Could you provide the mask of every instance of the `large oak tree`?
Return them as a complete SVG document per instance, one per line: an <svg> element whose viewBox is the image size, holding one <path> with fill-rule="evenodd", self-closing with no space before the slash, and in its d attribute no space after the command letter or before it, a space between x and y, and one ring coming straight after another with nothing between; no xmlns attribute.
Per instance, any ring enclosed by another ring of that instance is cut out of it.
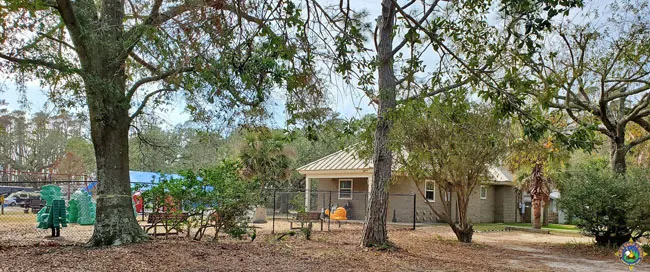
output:
<svg viewBox="0 0 650 272"><path fill-rule="evenodd" d="M181 97L188 102L187 107L197 119L242 117L241 112L259 114L272 89L279 87L288 90L288 114L297 112L312 104L316 106L323 96L312 66L314 58L305 47L309 46L298 9L289 1L163 0L76 0L1 0L0 5L0 67L2 72L16 76L19 84L32 79L38 79L58 105L64 107L85 106L88 112L97 165L98 191L96 223L89 246L116 245L146 240L147 236L140 228L133 214L130 196L128 145L129 128L133 121L150 106L168 102L174 97ZM309 103L300 104L296 102L313 96Z"/></svg>
<svg viewBox="0 0 650 272"><path fill-rule="evenodd" d="M609 140L611 169L622 174L626 171L626 156L631 149L650 139L650 72L650 45L647 41L650 37L650 27L648 2L624 1L610 5L611 14L605 21L597 20L598 15L587 15L589 23L583 24L568 24L555 28L554 42L533 58L518 59L520 73L526 78L525 83L520 86L539 103L548 107L564 112L574 129L587 128L598 131ZM633 137L628 128L641 127Z"/></svg>

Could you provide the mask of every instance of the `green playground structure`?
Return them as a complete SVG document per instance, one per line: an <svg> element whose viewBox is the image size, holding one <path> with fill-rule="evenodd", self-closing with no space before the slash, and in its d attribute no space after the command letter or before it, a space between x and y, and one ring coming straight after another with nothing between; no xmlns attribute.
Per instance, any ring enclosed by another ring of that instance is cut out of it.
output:
<svg viewBox="0 0 650 272"><path fill-rule="evenodd" d="M96 202L87 191L80 189L76 191L71 195L67 208L61 192L61 188L55 185L46 185L41 188L41 197L46 203L45 208L40 210L37 216L38 229L52 229L52 237L60 237L60 228L67 227L67 223L76 223L80 225L94 225L96 216ZM135 208L135 203L132 201L135 217L138 215Z"/></svg>
<svg viewBox="0 0 650 272"><path fill-rule="evenodd" d="M68 216L67 218L69 223L77 223L81 225L94 225L95 223L96 204L88 192L80 189L73 193L68 203Z"/></svg>
<svg viewBox="0 0 650 272"><path fill-rule="evenodd" d="M62 197L61 188L54 185L46 185L41 188L41 198L46 201L46 205L45 209L41 209L37 215L38 228L45 229L52 229L52 237L60 237L60 227L67 227L67 220L65 202Z"/></svg>

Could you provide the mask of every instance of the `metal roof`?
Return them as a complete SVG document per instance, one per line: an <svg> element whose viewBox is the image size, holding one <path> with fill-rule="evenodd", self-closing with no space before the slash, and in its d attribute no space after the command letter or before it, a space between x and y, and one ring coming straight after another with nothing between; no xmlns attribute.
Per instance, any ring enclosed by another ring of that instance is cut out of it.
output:
<svg viewBox="0 0 650 272"><path fill-rule="evenodd" d="M358 158L355 152L347 149L343 149L300 167L297 169L299 172L304 171L317 171L340 170L365 170L372 169L372 162Z"/></svg>
<svg viewBox="0 0 650 272"><path fill-rule="evenodd" d="M490 175L498 182L512 182L514 181L514 177L512 173L503 167L490 167L489 170Z"/></svg>
<svg viewBox="0 0 650 272"><path fill-rule="evenodd" d="M362 159L357 156L353 148L346 148L346 149L335 152L298 168L296 170L301 173L305 174L306 172L317 171L357 170L372 170L373 166L372 161ZM489 167L489 173L496 182L513 182L514 178L512 173L503 167ZM393 168L395 170L399 168L394 162Z"/></svg>

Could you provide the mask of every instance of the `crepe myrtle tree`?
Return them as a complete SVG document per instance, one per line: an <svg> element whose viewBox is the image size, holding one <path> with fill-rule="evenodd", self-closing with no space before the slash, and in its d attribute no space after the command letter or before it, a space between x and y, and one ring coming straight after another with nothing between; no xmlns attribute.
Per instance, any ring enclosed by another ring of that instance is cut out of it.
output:
<svg viewBox="0 0 650 272"><path fill-rule="evenodd" d="M372 142L373 180L369 197L361 245L366 247L373 246L383 246L388 243L386 220L388 197L388 184L391 179L391 171L393 163L393 153L389 146L389 137L394 123L390 113L403 103L423 99L467 85L484 87L479 93L482 97L500 103L500 109L512 113L521 104L517 97L510 94L512 88L498 79L500 67L497 60L509 46L517 45L535 51L539 40L551 25L551 19L559 14L567 14L570 8L582 5L582 1L558 1L542 0L514 1L510 0L498 1L410 1L380 0L381 14L373 23L356 24L351 19L358 15L350 9L350 1L340 1L338 16L329 16L341 21L343 29L352 32L373 29L369 43L375 48L365 48L365 40L350 42L355 36L335 37L336 55L334 68L348 82L364 92L377 108L377 119ZM495 5L499 7L500 17L497 24L488 23L487 16Z"/></svg>
<svg viewBox="0 0 650 272"><path fill-rule="evenodd" d="M483 105L477 105L468 102L465 91L458 90L451 94L445 94L432 99L428 102L410 102L394 112L396 116L395 128L391 134L391 147L394 151L396 160L405 174L414 182L421 196L426 199L422 183L426 180L434 180L438 186L436 190L442 203L442 210L427 202L428 206L436 216L447 222L460 242L471 243L473 234L473 228L468 212L470 198L475 189L483 182L487 181L489 167L498 163L507 152L507 127L504 121L497 119L490 109ZM457 219L452 217L452 203L447 195L455 194L457 201Z"/></svg>
<svg viewBox="0 0 650 272"><path fill-rule="evenodd" d="M553 38L557 46L549 46L534 57L519 60L521 65L517 71L528 79L520 86L529 95L545 106L564 113L575 128L589 128L601 133L608 139L610 148L610 166L614 172L626 173L626 156L632 148L650 139L650 123L647 118L650 114L650 46L647 42L650 37L650 21L647 16L650 9L647 1L622 1L610 5L611 14L605 23L595 20L583 25L569 24L555 28ZM635 126L642 128L639 134L632 138L628 128ZM597 15L588 15L593 20Z"/></svg>
<svg viewBox="0 0 650 272"><path fill-rule="evenodd" d="M173 101L172 97L183 97L195 119L250 117L249 113L263 113L263 104L273 89L287 90L288 115L307 110L308 105L319 105L323 100L322 87L312 66L316 58L310 51L299 9L290 1L257 1L195 0L179 1L157 0L77 0L1 0L0 5L0 66L2 73L15 75L20 83L36 79L49 89L49 96L61 107L85 106L88 112L97 165L98 191L96 225L88 246L120 245L147 240L147 236L138 225L133 213L130 196L128 144L129 128L133 121L149 107Z"/></svg>

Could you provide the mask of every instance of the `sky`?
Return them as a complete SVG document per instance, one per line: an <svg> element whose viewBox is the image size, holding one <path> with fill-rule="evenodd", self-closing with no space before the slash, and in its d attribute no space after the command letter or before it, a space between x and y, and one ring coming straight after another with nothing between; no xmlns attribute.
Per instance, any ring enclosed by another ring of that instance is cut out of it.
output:
<svg viewBox="0 0 650 272"><path fill-rule="evenodd" d="M375 107L369 104L369 100L363 93L356 89L339 82L331 82L328 91L329 106L342 117L347 119L354 118L359 118L364 115L377 112ZM37 82L26 82L26 95L30 111L35 112L43 110L48 111L52 111L52 105L47 103L47 90L41 88ZM165 125L169 127L182 123L191 119L190 114L184 109L185 105L182 101L175 101L174 105L165 107L165 109L156 111L156 115L162 120L165 120ZM21 96L17 90L13 76L4 75L5 78L0 78L0 100L4 99L8 104L9 110L20 109L20 104ZM285 113L283 100L281 96L275 96L271 98L270 109L274 117L269 121L271 126L279 127L283 127L287 118ZM351 8L355 10L367 10L369 20L374 20L381 12L378 0L355 0L351 2ZM594 1L596 2L587 3L587 7L593 7L594 3L598 6L605 6L604 2ZM433 61L433 57L425 55L423 59L426 61ZM338 3L338 1L328 0L332 2ZM367 45L371 48L374 46Z"/></svg>

